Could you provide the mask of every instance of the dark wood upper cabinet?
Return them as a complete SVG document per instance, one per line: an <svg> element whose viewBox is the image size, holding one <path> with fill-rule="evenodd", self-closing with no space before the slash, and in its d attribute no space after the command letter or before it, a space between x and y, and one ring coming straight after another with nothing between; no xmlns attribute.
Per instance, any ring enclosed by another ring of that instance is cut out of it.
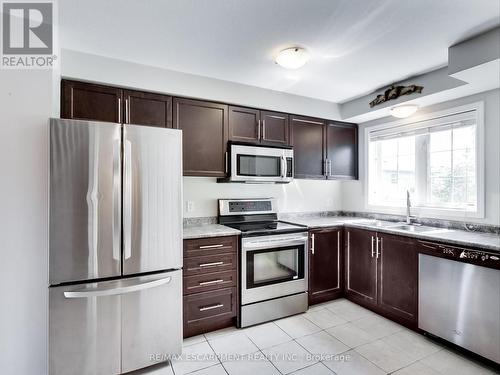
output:
<svg viewBox="0 0 500 375"><path fill-rule="evenodd" d="M229 139L233 141L248 142L253 142L255 143L260 142L261 135L260 118L260 110L255 109L231 106L229 108Z"/></svg>
<svg viewBox="0 0 500 375"><path fill-rule="evenodd" d="M358 174L357 125L283 113L184 98L172 98L171 96L97 84L68 80L61 80L61 118L120 123L170 128L174 127L183 130L183 144L184 176L227 177L228 162L226 153L228 140L272 146L294 146L294 177L301 179L356 179Z"/></svg>
<svg viewBox="0 0 500 375"><path fill-rule="evenodd" d="M184 175L192 176L224 177L226 175L227 163L226 147L228 139L228 106L223 104L180 98L174 98L173 105L173 128L183 130L183 163Z"/></svg>
<svg viewBox="0 0 500 375"><path fill-rule="evenodd" d="M124 104L123 123L152 126L171 128L172 126L172 97L165 95L128 90L124 90L123 93Z"/></svg>
<svg viewBox="0 0 500 375"><path fill-rule="evenodd" d="M89 120L111 122L119 123L122 122L122 90L118 88L81 82L66 80L62 80L61 85L61 118L84 120Z"/></svg>
<svg viewBox="0 0 500 375"><path fill-rule="evenodd" d="M342 227L328 229L314 230L310 232L310 244L311 248L309 256L309 304L321 303L339 297L343 291L343 248Z"/></svg>
<svg viewBox="0 0 500 375"><path fill-rule="evenodd" d="M290 116L290 142L294 150L294 174L295 178L326 179L325 160L325 150L326 144L324 128L324 120L300 116Z"/></svg>
<svg viewBox="0 0 500 375"><path fill-rule="evenodd" d="M358 132L356 124L337 122L328 122L326 126L327 149L328 175L328 179L358 179Z"/></svg>
<svg viewBox="0 0 500 375"><path fill-rule="evenodd" d="M283 113L266 111L260 111L260 118L262 123L262 127L261 136L262 143L278 145L289 145L289 116Z"/></svg>
<svg viewBox="0 0 500 375"><path fill-rule="evenodd" d="M346 228L345 233L346 238L345 245L346 252L345 256L346 268L345 266L346 288L346 294L362 305L372 307L377 305L377 260L375 250L376 232L358 229Z"/></svg>
<svg viewBox="0 0 500 375"><path fill-rule="evenodd" d="M172 127L172 100L170 96L112 87L62 79L61 106L61 117L64 118L121 123L162 127Z"/></svg>
<svg viewBox="0 0 500 375"><path fill-rule="evenodd" d="M418 255L414 239L408 237L391 235L383 233L378 233L379 245L379 256L378 260L379 270L378 281L379 279L378 306L392 317L398 317L413 323L417 323L418 286Z"/></svg>
<svg viewBox="0 0 500 375"><path fill-rule="evenodd" d="M262 111L257 109L229 106L229 139L233 141L248 142L253 143L273 145L288 145L289 130L288 115L280 112Z"/></svg>

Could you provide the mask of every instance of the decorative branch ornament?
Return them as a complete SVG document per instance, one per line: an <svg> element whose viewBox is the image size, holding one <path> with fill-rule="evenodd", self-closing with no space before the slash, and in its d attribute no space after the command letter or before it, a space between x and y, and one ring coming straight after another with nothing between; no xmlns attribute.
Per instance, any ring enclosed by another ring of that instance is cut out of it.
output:
<svg viewBox="0 0 500 375"><path fill-rule="evenodd" d="M410 94L415 93L421 93L423 89L423 86L413 85L407 86L392 86L386 90L383 94L377 95L375 99L369 103L370 107L373 107L387 101L399 98L401 96Z"/></svg>

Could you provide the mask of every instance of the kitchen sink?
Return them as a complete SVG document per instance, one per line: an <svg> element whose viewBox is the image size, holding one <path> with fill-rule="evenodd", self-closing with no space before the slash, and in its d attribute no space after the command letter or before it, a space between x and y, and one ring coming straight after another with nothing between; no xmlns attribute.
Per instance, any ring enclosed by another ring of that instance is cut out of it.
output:
<svg viewBox="0 0 500 375"><path fill-rule="evenodd" d="M409 224L398 224L400 225L396 225L389 227L392 229L396 230L400 230L410 232L422 233L426 232L447 231L447 229L441 228L436 228L432 227L415 225Z"/></svg>
<svg viewBox="0 0 500 375"><path fill-rule="evenodd" d="M370 220L357 221L356 224L361 225L371 226L382 227L393 227L399 225L398 223L387 221L372 219L368 219Z"/></svg>

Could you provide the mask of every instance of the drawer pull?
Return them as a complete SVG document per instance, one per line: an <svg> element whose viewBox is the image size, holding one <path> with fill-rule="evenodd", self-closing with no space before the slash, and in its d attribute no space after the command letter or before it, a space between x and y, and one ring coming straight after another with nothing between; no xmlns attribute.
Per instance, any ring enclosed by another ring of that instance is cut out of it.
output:
<svg viewBox="0 0 500 375"><path fill-rule="evenodd" d="M215 245L209 245L199 246L199 249L204 249L215 248L219 248L225 246L222 244L217 244Z"/></svg>
<svg viewBox="0 0 500 375"><path fill-rule="evenodd" d="M200 264L199 267L210 267L215 266L222 265L225 263L222 261L217 261L219 262L206 263Z"/></svg>
<svg viewBox="0 0 500 375"><path fill-rule="evenodd" d="M210 285L215 284L221 283L225 280L221 279L216 279L218 280L213 280L204 282L200 282L199 285L200 286Z"/></svg>
<svg viewBox="0 0 500 375"><path fill-rule="evenodd" d="M212 305L199 308L199 310L200 312L209 310L216 309L224 307L224 304L219 304Z"/></svg>

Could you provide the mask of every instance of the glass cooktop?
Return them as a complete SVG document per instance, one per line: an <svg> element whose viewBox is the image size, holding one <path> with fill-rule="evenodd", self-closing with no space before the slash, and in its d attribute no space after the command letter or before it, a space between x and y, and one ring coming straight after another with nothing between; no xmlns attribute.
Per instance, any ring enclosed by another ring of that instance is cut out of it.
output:
<svg viewBox="0 0 500 375"><path fill-rule="evenodd" d="M264 221L262 222L224 223L224 225L237 229L241 231L243 235L263 235L268 234L287 233L307 231L307 227L299 225L293 224L288 223L280 221Z"/></svg>

